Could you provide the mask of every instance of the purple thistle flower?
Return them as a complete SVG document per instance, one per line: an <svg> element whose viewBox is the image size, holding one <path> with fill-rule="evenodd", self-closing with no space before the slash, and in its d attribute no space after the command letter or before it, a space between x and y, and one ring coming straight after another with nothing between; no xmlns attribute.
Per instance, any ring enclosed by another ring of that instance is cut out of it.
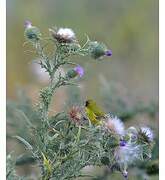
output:
<svg viewBox="0 0 165 180"><path fill-rule="evenodd" d="M105 52L105 56L112 56L112 50L108 50Z"/></svg>
<svg viewBox="0 0 165 180"><path fill-rule="evenodd" d="M26 28L28 28L32 27L32 23L28 20L26 20L24 24L25 29Z"/></svg>
<svg viewBox="0 0 165 180"><path fill-rule="evenodd" d="M141 127L141 129L142 133L146 135L150 142L152 142L154 138L154 136L152 130L148 127Z"/></svg>
<svg viewBox="0 0 165 180"><path fill-rule="evenodd" d="M120 140L120 145L121 147L126 146L126 141L124 140Z"/></svg>
<svg viewBox="0 0 165 180"><path fill-rule="evenodd" d="M79 65L74 68L74 69L81 78L84 74L84 70L83 67L82 67Z"/></svg>

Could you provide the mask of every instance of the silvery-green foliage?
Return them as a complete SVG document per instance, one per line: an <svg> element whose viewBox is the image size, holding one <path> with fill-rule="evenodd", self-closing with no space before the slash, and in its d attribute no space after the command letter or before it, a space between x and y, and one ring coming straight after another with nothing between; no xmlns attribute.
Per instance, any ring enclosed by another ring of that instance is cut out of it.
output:
<svg viewBox="0 0 165 180"><path fill-rule="evenodd" d="M84 75L84 71L82 67L71 61L72 56L90 56L96 60L100 60L104 56L111 56L112 52L103 44L95 41L93 42L88 39L84 45L80 45L78 40L72 30L67 28L53 29L50 30L50 37L42 37L39 29L33 26L30 22L26 22L25 36L29 43L31 43L36 52L39 57L39 63L43 69L48 72L50 78L50 82L47 87L41 89L39 94L40 100L37 106L28 105L26 110L22 106L24 105L17 105L17 109L12 109L12 102L9 107L10 118L13 116L12 113L16 115L15 119L19 118L25 122L26 132L28 131L27 136L22 137L20 131L16 135L12 137L23 144L27 151L31 153L31 156L40 168L40 174L38 179L48 180L49 179L55 180L74 179L77 177L85 177L91 175L83 174L82 175L81 170L88 165L99 166L106 166L112 170L118 170L122 173L124 177L127 177L127 168L129 164L139 159L142 160L148 160L151 156L151 151L153 144L147 132L133 128L128 131L123 129L123 125L117 117L110 114L105 115L105 118L102 124L98 126L91 124L85 113L85 107L67 107L72 109L69 113L66 111L57 113L51 116L49 114L49 110L53 95L55 94L57 89L66 86L71 86L75 85L75 78L79 79ZM45 53L45 43L49 43L53 45L54 51L49 54ZM66 69L67 66L68 70L64 74L57 71L60 68ZM121 129L122 125L123 133L121 134L116 130Z"/></svg>
<svg viewBox="0 0 165 180"><path fill-rule="evenodd" d="M8 180L14 180L15 179L16 180L17 176L15 172L15 163L13 159L12 158L11 154L8 154L6 161L6 176Z"/></svg>
<svg viewBox="0 0 165 180"><path fill-rule="evenodd" d="M24 177L21 177L16 174L15 167L15 160L12 153L11 153L7 155L6 162L6 176L7 180L28 180Z"/></svg>

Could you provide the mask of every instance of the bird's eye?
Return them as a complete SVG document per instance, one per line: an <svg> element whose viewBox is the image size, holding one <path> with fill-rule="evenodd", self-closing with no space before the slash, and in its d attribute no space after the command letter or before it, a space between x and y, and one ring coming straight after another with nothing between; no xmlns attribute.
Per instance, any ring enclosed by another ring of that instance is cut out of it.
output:
<svg viewBox="0 0 165 180"><path fill-rule="evenodd" d="M89 101L86 101L85 104L86 108L89 104Z"/></svg>

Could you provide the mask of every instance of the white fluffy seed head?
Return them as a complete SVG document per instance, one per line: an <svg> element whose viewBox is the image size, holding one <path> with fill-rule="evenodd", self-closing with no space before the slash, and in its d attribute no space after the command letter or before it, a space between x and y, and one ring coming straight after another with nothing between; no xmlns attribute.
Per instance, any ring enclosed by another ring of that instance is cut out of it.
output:
<svg viewBox="0 0 165 180"><path fill-rule="evenodd" d="M68 28L61 28L57 31L57 35L62 38L68 40L74 40L75 38L75 34L72 29Z"/></svg>
<svg viewBox="0 0 165 180"><path fill-rule="evenodd" d="M141 149L139 145L136 146L128 143L128 144L125 145L127 146L122 146L117 148L115 152L115 157L118 162L119 163L123 163L132 164L132 162L133 162L138 159L139 159L141 153Z"/></svg>
<svg viewBox="0 0 165 180"><path fill-rule="evenodd" d="M113 132L118 133L116 134L123 135L124 133L124 125L122 121L115 116L116 117L109 117L106 123L106 127Z"/></svg>

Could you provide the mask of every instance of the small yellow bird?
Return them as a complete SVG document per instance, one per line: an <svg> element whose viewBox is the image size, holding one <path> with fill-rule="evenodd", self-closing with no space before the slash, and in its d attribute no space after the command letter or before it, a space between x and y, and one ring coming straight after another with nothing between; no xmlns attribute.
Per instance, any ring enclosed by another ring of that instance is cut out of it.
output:
<svg viewBox="0 0 165 180"><path fill-rule="evenodd" d="M101 110L101 108L97 106L96 102L93 100L90 99L86 101L85 104L85 111L87 116L92 124L96 125L100 125L102 124L102 120L104 119L106 113L105 112Z"/></svg>

